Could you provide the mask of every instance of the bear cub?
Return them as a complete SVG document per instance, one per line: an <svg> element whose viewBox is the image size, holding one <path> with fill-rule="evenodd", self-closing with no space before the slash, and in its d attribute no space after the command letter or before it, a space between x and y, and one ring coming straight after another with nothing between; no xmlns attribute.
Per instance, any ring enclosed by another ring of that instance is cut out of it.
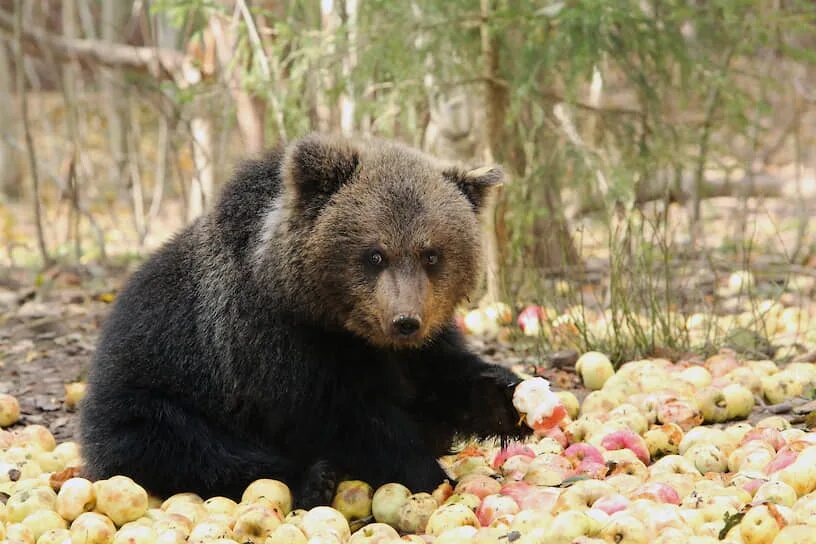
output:
<svg viewBox="0 0 816 544"><path fill-rule="evenodd" d="M517 438L524 435L511 399L517 376L468 352L453 321L454 308L477 286L481 257L479 214L488 191L503 176L497 166L469 170L442 162L398 143L312 135L243 165L227 185L212 212L183 230L151 257L128 281L106 322L89 375L89 389L81 410L81 441L87 477L98 479L124 473L159 496L185 491L238 498L246 485L257 478L277 478L289 484L299 507L330 503L338 480L346 477L365 480L374 486L399 481L415 492L432 490L447 477L436 458L448 453L456 436Z"/></svg>

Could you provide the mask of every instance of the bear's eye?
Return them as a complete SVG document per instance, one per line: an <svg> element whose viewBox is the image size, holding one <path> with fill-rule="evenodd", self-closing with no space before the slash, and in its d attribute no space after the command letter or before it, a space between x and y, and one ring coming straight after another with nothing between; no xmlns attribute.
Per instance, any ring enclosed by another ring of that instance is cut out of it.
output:
<svg viewBox="0 0 816 544"><path fill-rule="evenodd" d="M434 266L438 264L440 258L438 252L432 250L428 250L424 252L422 257L425 265L430 266Z"/></svg>
<svg viewBox="0 0 816 544"><path fill-rule="evenodd" d="M373 250L368 253L367 260L369 264L375 267L381 267L385 264L385 259L382 253L378 250Z"/></svg>

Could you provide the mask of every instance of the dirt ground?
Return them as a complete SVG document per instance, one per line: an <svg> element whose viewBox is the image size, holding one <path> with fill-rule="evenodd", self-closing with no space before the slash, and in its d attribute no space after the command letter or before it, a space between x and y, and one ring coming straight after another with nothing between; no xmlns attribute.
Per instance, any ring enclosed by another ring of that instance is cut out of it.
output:
<svg viewBox="0 0 816 544"><path fill-rule="evenodd" d="M60 441L74 438L77 430L77 412L66 409L64 402L65 384L82 379L93 352L101 325L113 299L113 292L102 287L107 284L119 285L125 273L121 270L99 271L95 274L87 270L65 270L53 271L37 276L26 270L6 270L0 273L0 392L15 395L20 402L22 417L18 425L45 424Z"/></svg>

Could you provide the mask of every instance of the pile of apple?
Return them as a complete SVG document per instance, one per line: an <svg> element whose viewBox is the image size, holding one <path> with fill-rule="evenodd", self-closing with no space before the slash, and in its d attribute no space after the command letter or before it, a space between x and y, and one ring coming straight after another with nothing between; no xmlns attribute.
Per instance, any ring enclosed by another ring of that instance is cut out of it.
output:
<svg viewBox="0 0 816 544"><path fill-rule="evenodd" d="M239 503L224 497L203 498L186 492L163 500L149 495L138 483L122 475L94 483L77 476L83 460L75 442L57 443L45 427L34 425L0 433L0 498L0 542L31 544L185 543L339 544L429 543L534 544L668 543L789 544L816 541L816 434L793 428L786 419L772 415L753 424L738 421L751 413L756 397L773 404L816 391L816 365L795 363L781 369L771 361L744 361L725 351L700 363L654 359L627 362L616 372L605 355L591 351L578 358L577 371L590 393L581 404L570 392L552 392L545 380L531 377L517 387L514 402L524 423L536 431L527 442L507 445L471 444L441 461L455 485L446 482L431 493L417 493L395 482L375 490L363 481L347 481L340 484L332 506L292 511L292 496L284 483L261 479L248 486ZM9 426L19 419L19 405L14 397L0 394L0 425Z"/></svg>

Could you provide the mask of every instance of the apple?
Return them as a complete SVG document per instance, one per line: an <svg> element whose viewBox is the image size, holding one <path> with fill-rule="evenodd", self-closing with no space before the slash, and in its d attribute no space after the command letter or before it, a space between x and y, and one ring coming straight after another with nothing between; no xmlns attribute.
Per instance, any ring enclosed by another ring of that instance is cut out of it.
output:
<svg viewBox="0 0 816 544"><path fill-rule="evenodd" d="M524 481L507 483L501 487L501 495L508 496L514 500L519 507L521 511L528 510L534 510L542 513L551 511L554 506L561 491L556 488L534 486Z"/></svg>
<svg viewBox="0 0 816 544"><path fill-rule="evenodd" d="M349 521L362 519L371 515L372 509L372 504L373 490L369 484L363 481L357 480L342 481L338 486L334 499L332 503L332 507L343 514Z"/></svg>
<svg viewBox="0 0 816 544"><path fill-rule="evenodd" d="M547 529L546 536L547 538L538 542L550 544L569 544L579 537L590 536L596 527L595 521L583 511L572 510L560 513L554 518Z"/></svg>
<svg viewBox="0 0 816 544"><path fill-rule="evenodd" d="M21 523L11 523L6 525L5 532L6 530L6 537L4 542L12 543L16 544L20 543L25 544L34 544L35 540L31 529Z"/></svg>
<svg viewBox="0 0 816 544"><path fill-rule="evenodd" d="M32 489L27 489L15 492L8 499L5 506L6 515L9 522L16 523L22 522L25 517L34 512L41 510L53 510L56 502L56 495L53 490L48 487L35 487Z"/></svg>
<svg viewBox="0 0 816 544"><path fill-rule="evenodd" d="M793 517L791 512L784 507L771 504L761 504L752 507L745 515L740 522L740 533L745 544L772 544L775 538L780 531Z"/></svg>
<svg viewBox="0 0 816 544"><path fill-rule="evenodd" d="M677 374L677 378L686 381L691 384L697 389L702 389L710 385L711 385L713 379L711 373L703 366L694 365L696 366L691 366L684 369Z"/></svg>
<svg viewBox="0 0 816 544"><path fill-rule="evenodd" d="M490 526L498 517L515 515L520 510L519 506L513 498L509 496L500 494L485 497L475 512L481 526Z"/></svg>
<svg viewBox="0 0 816 544"><path fill-rule="evenodd" d="M348 541L349 544L383 544L390 541L399 539L399 535L396 530L387 524L379 523L373 523L363 527L355 532ZM270 544L268 540L266 544Z"/></svg>
<svg viewBox="0 0 816 544"><path fill-rule="evenodd" d="M532 510L522 510L515 515L511 523L511 532L515 532L522 535L526 535L530 533L535 529L546 529L551 525L553 518L549 513Z"/></svg>
<svg viewBox="0 0 816 544"><path fill-rule="evenodd" d="M132 521L144 515L148 507L148 496L146 491L129 477L123 476L115 476L109 479L97 481L93 485L96 498L96 509L110 518L119 527L128 521Z"/></svg>
<svg viewBox="0 0 816 544"><path fill-rule="evenodd" d="M727 418L732 419L747 418L752 412L754 405L754 394L746 387L740 384L734 383L725 387L722 391L725 400L727 411Z"/></svg>
<svg viewBox="0 0 816 544"><path fill-rule="evenodd" d="M539 336L542 330L542 323L545 318L545 312L541 306L529 306L520 312L517 318L517 323L524 334L528 336Z"/></svg>
<svg viewBox="0 0 816 544"><path fill-rule="evenodd" d="M212 497L203 502L203 506L209 514L222 514L231 515L235 510L237 506L237 503L231 499L217 495L216 497ZM286 510L285 514L289 514L289 510ZM281 509L284 510L283 505L281 505ZM246 501L250 503L254 501Z"/></svg>
<svg viewBox="0 0 816 544"><path fill-rule="evenodd" d="M659 482L647 482L640 487L631 494L631 499L647 499L654 502L671 504L675 505L679 505L681 501L678 493L672 486Z"/></svg>
<svg viewBox="0 0 816 544"><path fill-rule="evenodd" d="M248 507L236 512L235 522L232 528L233 534L239 542L263 543L268 536L283 522L283 516L281 511L274 506L257 504L252 504Z"/></svg>
<svg viewBox="0 0 816 544"><path fill-rule="evenodd" d="M603 481L590 479L588 480L581 480L564 490L559 497L554 510L561 512L568 510L580 511L588 509L593 506L596 501L603 497L610 496L617 494L616 490L609 484Z"/></svg>
<svg viewBox="0 0 816 544"><path fill-rule="evenodd" d="M435 510L428 519L424 532L437 537L449 530L458 527L468 526L478 528L482 525L474 512L469 508L462 504L447 504Z"/></svg>
<svg viewBox="0 0 816 544"><path fill-rule="evenodd" d="M679 453L679 446L683 438L683 431L678 424L671 423L663 425L657 425L653 426L642 435L648 449L650 458L655 459L667 455Z"/></svg>
<svg viewBox="0 0 816 544"><path fill-rule="evenodd" d="M113 544L154 544L156 540L156 534L152 527L141 524L128 523L119 529L114 537Z"/></svg>
<svg viewBox="0 0 816 544"><path fill-rule="evenodd" d="M814 527L806 524L787 525L781 529L772 542L775 544L806 544L813 541L814 531Z"/></svg>
<svg viewBox="0 0 816 544"><path fill-rule="evenodd" d="M494 469L500 469L510 457L521 456L531 459L535 458L536 454L534 450L528 446L518 443L512 443L502 448L501 448L494 458L492 465Z"/></svg>
<svg viewBox="0 0 816 544"><path fill-rule="evenodd" d="M71 544L71 536L70 531L64 528L59 528L46 531L37 539L36 544Z"/></svg>
<svg viewBox="0 0 816 544"><path fill-rule="evenodd" d="M494 302L494 303L486 305L483 310L486 317L498 325L508 325L512 323L512 309L506 303L498 302Z"/></svg>
<svg viewBox="0 0 816 544"><path fill-rule="evenodd" d="M630 502L628 498L620 494L614 494L601 497L594 502L592 506L593 509L599 509L610 515L616 512L624 510L629 506Z"/></svg>
<svg viewBox="0 0 816 544"><path fill-rule="evenodd" d="M156 536L155 544L185 544L187 541L187 536L183 531L176 529L168 529L160 530L154 528Z"/></svg>
<svg viewBox="0 0 816 544"><path fill-rule="evenodd" d="M583 415L606 415L613 409L622 403L626 399L623 395L607 389L591 391L584 399L579 412Z"/></svg>
<svg viewBox="0 0 816 544"><path fill-rule="evenodd" d="M70 478L62 484L56 498L55 507L58 514L67 521L73 521L82 513L90 511L94 509L96 501L93 485L90 481L83 478Z"/></svg>
<svg viewBox="0 0 816 544"><path fill-rule="evenodd" d="M798 498L795 490L787 484L781 481L768 481L760 486L754 494L753 498L754 502L768 502L788 507L792 507Z"/></svg>
<svg viewBox="0 0 816 544"><path fill-rule="evenodd" d="M193 523L187 518L178 514L164 514L164 511L159 510L161 517L154 522L154 528L157 534L167 531L177 531L181 533L184 539L188 537L193 527ZM212 516L227 516L224 514L219 514L217 513ZM209 518L212 520L216 518Z"/></svg>
<svg viewBox="0 0 816 544"><path fill-rule="evenodd" d="M627 449L633 452L641 462L648 464L650 459L648 446L643 438L632 431L627 430L625 431L617 431L609 434L603 437L601 444L606 450L612 450Z"/></svg>
<svg viewBox="0 0 816 544"><path fill-rule="evenodd" d="M565 408L570 419L575 419L578 417L580 409L580 404L576 396L572 393L568 391L558 391L556 393L561 403Z"/></svg>
<svg viewBox="0 0 816 544"><path fill-rule="evenodd" d="M762 428L756 427L746 433L740 443L740 445L745 445L754 441L759 441L769 445L774 451L778 451L787 444L780 431L769 427Z"/></svg>
<svg viewBox="0 0 816 544"><path fill-rule="evenodd" d="M647 544L650 540L649 532L644 523L633 516L624 512L620 512L611 516L608 523L603 526L600 535L605 541L623 544Z"/></svg>
<svg viewBox="0 0 816 544"><path fill-rule="evenodd" d="M496 322L489 317L483 309L475 309L466 313L464 317L464 323L465 329L468 333L479 336L489 334L494 334L498 332L499 326Z"/></svg>
<svg viewBox="0 0 816 544"><path fill-rule="evenodd" d="M73 382L64 385L65 390L64 405L69 410L73 410L77 408L84 397L86 393L86 382Z"/></svg>
<svg viewBox="0 0 816 544"><path fill-rule="evenodd" d="M703 415L696 403L693 399L670 398L661 403L657 408L657 421L662 424L675 423L685 432L699 425L703 422Z"/></svg>
<svg viewBox="0 0 816 544"><path fill-rule="evenodd" d="M455 488L455 493L469 493L478 496L481 500L486 496L499 493L501 485L498 481L488 476L479 474L474 474L463 477L457 484Z"/></svg>
<svg viewBox="0 0 816 544"><path fill-rule="evenodd" d="M402 506L399 512L399 518L397 528L402 531L408 533L420 533L424 532L429 519L438 506L435 499L429 493L417 493L410 496Z"/></svg>
<svg viewBox="0 0 816 544"><path fill-rule="evenodd" d="M762 392L761 377L755 371L748 367L743 366L736 368L723 377L728 383L741 385L747 388L753 394L761 394Z"/></svg>
<svg viewBox="0 0 816 544"><path fill-rule="evenodd" d="M0 427L7 427L16 423L20 418L20 408L18 400L14 396L7 394L0 394Z"/></svg>
<svg viewBox="0 0 816 544"><path fill-rule="evenodd" d="M610 360L605 354L594 351L590 351L581 355L576 362L575 366L576 372L581 378L583 383L586 388L593 391L601 389L606 381L614 374L614 368Z"/></svg>
<svg viewBox="0 0 816 544"><path fill-rule="evenodd" d="M36 448L42 451L52 451L56 448L56 443L55 439L49 430L45 427L41 425L36 424L26 426L14 434L14 444L30 450Z"/></svg>
<svg viewBox="0 0 816 544"><path fill-rule="evenodd" d="M475 511L481 502L481 498L471 493L454 493L443 503L444 505L451 504L462 504Z"/></svg>
<svg viewBox="0 0 816 544"><path fill-rule="evenodd" d="M53 452L62 458L66 467L77 467L81 465L82 461L78 444L73 441L67 441L57 445L54 449Z"/></svg>
<svg viewBox="0 0 816 544"><path fill-rule="evenodd" d="M174 514L183 516L189 520L194 524L198 523L215 514L210 514L204 506L202 502L198 502L187 500L182 500L178 501L175 501L163 508L164 512L168 514Z"/></svg>
<svg viewBox="0 0 816 544"><path fill-rule="evenodd" d="M528 426L534 429L543 431L557 426L562 419L567 415L566 408L562 405L558 396L551 391L549 382L542 378L537 377L524 380L516 386L513 396L513 403L518 412L523 415Z"/></svg>
<svg viewBox="0 0 816 544"><path fill-rule="evenodd" d="M225 538L232 538L232 532L228 522L214 521L205 521L195 524L192 528L189 534L188 541L193 544L201 544L208 543L213 540Z"/></svg>
<svg viewBox="0 0 816 544"><path fill-rule="evenodd" d="M765 377L761 379L763 393L765 397L770 404L778 404L783 402L788 399L802 395L804 391L804 384L797 376L785 370L778 373Z"/></svg>
<svg viewBox="0 0 816 544"><path fill-rule="evenodd" d="M728 468L727 458L721 450L716 446L712 444L696 444L687 450L683 455L687 459L692 462L702 475L711 472L726 472Z"/></svg>
<svg viewBox="0 0 816 544"><path fill-rule="evenodd" d="M532 485L545 486L556 486L561 484L573 470L572 464L566 458L553 454L541 454L531 462L525 475L524 481Z"/></svg>
<svg viewBox="0 0 816 544"><path fill-rule="evenodd" d="M450 529L441 534L434 539L434 544L470 544L478 531L475 527L469 526L463 526Z"/></svg>
<svg viewBox="0 0 816 544"><path fill-rule="evenodd" d="M86 512L81 514L71 523L70 530L72 544L107 544L111 543L117 530L112 521L107 517L101 514L94 512Z"/></svg>
<svg viewBox="0 0 816 544"><path fill-rule="evenodd" d="M726 421L729 417L729 412L725 396L722 390L714 387L708 387L698 391L697 403L702 413L704 421L708 423L717 423Z"/></svg>
<svg viewBox="0 0 816 544"><path fill-rule="evenodd" d="M27 515L21 523L30 529L34 537L35 541L45 532L52 529L67 529L67 522L56 512L52 510L44 510L35 511Z"/></svg>
<svg viewBox="0 0 816 544"><path fill-rule="evenodd" d="M297 526L287 523L283 523L276 528L265 541L265 544L307 544L307 538ZM360 542L359 540L355 542Z"/></svg>
<svg viewBox="0 0 816 544"><path fill-rule="evenodd" d="M260 479L251 483L244 491L241 498L241 503L249 503L257 501L260 497L268 499L277 505L284 515L288 514L292 508L292 496L290 490L286 484L280 481L271 479Z"/></svg>

